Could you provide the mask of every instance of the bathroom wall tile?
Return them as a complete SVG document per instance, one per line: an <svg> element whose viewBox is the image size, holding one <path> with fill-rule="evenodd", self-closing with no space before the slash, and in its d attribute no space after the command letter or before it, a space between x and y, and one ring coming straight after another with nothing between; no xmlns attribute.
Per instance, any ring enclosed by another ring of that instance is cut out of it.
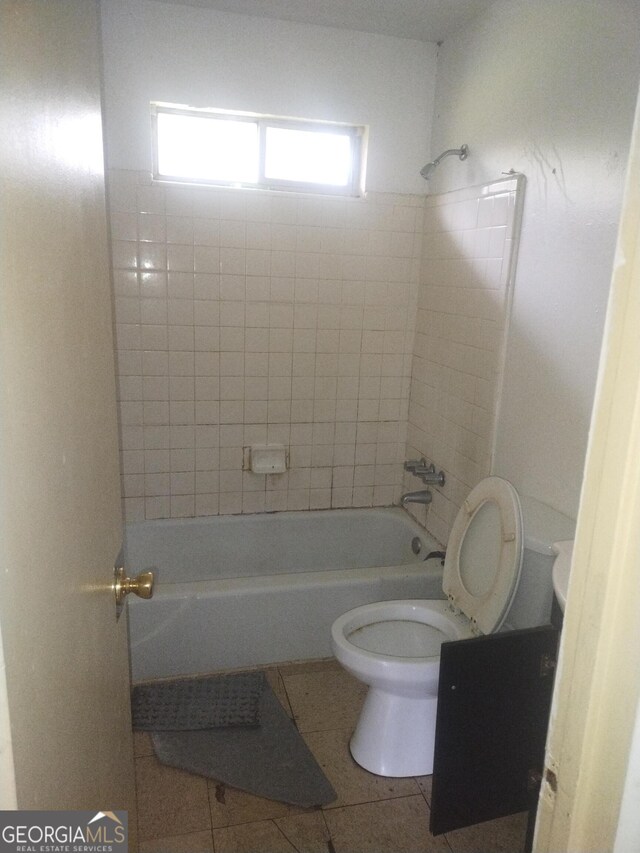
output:
<svg viewBox="0 0 640 853"><path fill-rule="evenodd" d="M163 325L167 323L168 319L168 311L167 300L162 298L145 298L140 301L140 320L142 324L151 325Z"/></svg>
<svg viewBox="0 0 640 853"><path fill-rule="evenodd" d="M171 517L174 518L191 517L195 516L195 494L181 495L175 495L171 494Z"/></svg>
<svg viewBox="0 0 640 853"><path fill-rule="evenodd" d="M166 271L152 271L144 270L139 272L140 290L140 296L147 298L166 298L167 294L167 275Z"/></svg>
<svg viewBox="0 0 640 853"><path fill-rule="evenodd" d="M216 516L219 512L219 493L216 491L215 493L203 494L196 494L195 499L195 516Z"/></svg>
<svg viewBox="0 0 640 853"><path fill-rule="evenodd" d="M251 196L223 189L153 185L147 173L113 172L113 255L119 343L122 357L120 396L124 403L146 404L147 450L160 449L179 440L160 428L264 426L290 448L295 466L308 471L352 468L360 447L338 435L320 446L308 441L289 442L290 427L384 420L399 423L407 417L408 386L403 386L412 352L414 315L408 308L417 291L419 269L415 264L422 236L421 197L373 194L366 200L273 197L261 194ZM186 494L184 477L169 484L172 513L205 512L273 511L289 508L365 505L390 498L399 489L360 483L354 493L353 472L339 471L332 482L263 489L261 499L248 492L243 502L244 486ZM160 381L140 383L140 378L210 379L217 387L169 385ZM365 382L359 395L359 380L382 376L382 357L388 382ZM486 226L489 231L506 226L497 213ZM226 462L217 457L206 462L210 472ZM164 513L167 507L149 502L149 513ZM493 305L482 309L493 318ZM149 501L168 496L150 494ZM128 450L134 433L127 432ZM378 458L389 458L389 447Z"/></svg>
<svg viewBox="0 0 640 853"><path fill-rule="evenodd" d="M165 231L167 243L187 245L194 243L194 222L190 217L182 216L167 215L165 219Z"/></svg>
<svg viewBox="0 0 640 853"><path fill-rule="evenodd" d="M144 428L139 426L126 427L121 425L120 430L120 438L122 447L122 451L133 450L139 450L144 448Z"/></svg>
<svg viewBox="0 0 640 853"><path fill-rule="evenodd" d="M310 509L310 489L289 489L287 493L287 503L286 508L291 511L302 510L306 510Z"/></svg>
<svg viewBox="0 0 640 853"><path fill-rule="evenodd" d="M136 297L140 295L138 272L134 270L113 269L113 276L114 295L117 297Z"/></svg>
<svg viewBox="0 0 640 853"><path fill-rule="evenodd" d="M140 449L136 450L125 450L121 451L120 455L123 474L135 474L144 473L144 451Z"/></svg>
<svg viewBox="0 0 640 853"><path fill-rule="evenodd" d="M195 377L191 376L172 376L167 378L162 377L163 381L167 381L169 389L169 399L172 401L193 401L195 398ZM217 389L217 385L212 387ZM197 381L204 381L200 379ZM214 397L216 399L217 393Z"/></svg>
<svg viewBox="0 0 640 853"><path fill-rule="evenodd" d="M507 291L512 241L505 239L513 221L515 189L508 192L480 187L427 198L425 212L413 364L409 400L408 434L406 456L424 456L446 472L448 482L444 488L433 489L434 499L425 520L423 508L411 510L439 541L446 541L457 510L471 488L490 471L494 423L494 410L501 378L501 356L505 342ZM381 415L392 415L394 411L386 397L381 402ZM415 488L415 481L404 482L405 488Z"/></svg>
<svg viewBox="0 0 640 853"><path fill-rule="evenodd" d="M190 188L177 186L167 186L165 189L165 210L167 215L186 216L191 216L193 213L193 192Z"/></svg>
<svg viewBox="0 0 640 853"><path fill-rule="evenodd" d="M195 276L193 272L176 270L167 271L167 293L170 299L194 299Z"/></svg>
<svg viewBox="0 0 640 853"><path fill-rule="evenodd" d="M166 220L164 216L156 214L144 213L139 213L137 219L137 239L142 242L146 242L161 243L166 241ZM134 232L130 230L130 235L127 239L134 239Z"/></svg>
<svg viewBox="0 0 640 853"><path fill-rule="evenodd" d="M370 507L374 505L374 490L373 486L361 486L359 487L354 487L352 491L352 505L355 507Z"/></svg>
<svg viewBox="0 0 640 853"><path fill-rule="evenodd" d="M239 514L242 510L242 492L225 492L221 490L219 501L219 510L220 514Z"/></svg>
<svg viewBox="0 0 640 853"><path fill-rule="evenodd" d="M259 301L268 301L270 297L270 293L272 277L264 275L260 276L256 275L229 275L227 276L222 276L222 281L228 281L228 286L226 290L226 298Z"/></svg>
<svg viewBox="0 0 640 853"><path fill-rule="evenodd" d="M219 274L211 273L195 273L193 280L193 295L196 300L213 300L219 298L220 290L220 278Z"/></svg>
<svg viewBox="0 0 640 853"><path fill-rule="evenodd" d="M138 253L137 244L134 240L125 241L112 238L111 244L112 260L114 268L118 270L135 270L138 263Z"/></svg>
<svg viewBox="0 0 640 853"><path fill-rule="evenodd" d="M242 492L242 513L253 513L264 512L266 508L266 496L264 491L256 492Z"/></svg>
<svg viewBox="0 0 640 853"><path fill-rule="evenodd" d="M145 501L141 498L131 498L123 497L123 512L128 521L132 522L132 523L145 520Z"/></svg>
<svg viewBox="0 0 640 853"><path fill-rule="evenodd" d="M137 189L137 208L139 213L161 214L165 214L165 189L161 186L153 186L139 185Z"/></svg>
<svg viewBox="0 0 640 853"><path fill-rule="evenodd" d="M166 247L164 244L156 242L139 242L137 245L137 257L139 267L144 270L157 270L162 271L167 269L168 260Z"/></svg>
<svg viewBox="0 0 640 853"><path fill-rule="evenodd" d="M373 504L375 506L389 506L398 503L400 498L400 486L397 484L392 486L384 485L375 485L373 495L374 493Z"/></svg>

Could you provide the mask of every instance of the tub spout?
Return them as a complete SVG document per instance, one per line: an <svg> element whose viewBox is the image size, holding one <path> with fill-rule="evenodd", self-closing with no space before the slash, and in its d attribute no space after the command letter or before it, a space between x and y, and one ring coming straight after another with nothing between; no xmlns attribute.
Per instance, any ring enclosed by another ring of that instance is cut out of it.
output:
<svg viewBox="0 0 640 853"><path fill-rule="evenodd" d="M408 492L401 496L400 505L404 507L409 503L425 504L426 505L432 502L432 493L428 490L417 490L419 491Z"/></svg>

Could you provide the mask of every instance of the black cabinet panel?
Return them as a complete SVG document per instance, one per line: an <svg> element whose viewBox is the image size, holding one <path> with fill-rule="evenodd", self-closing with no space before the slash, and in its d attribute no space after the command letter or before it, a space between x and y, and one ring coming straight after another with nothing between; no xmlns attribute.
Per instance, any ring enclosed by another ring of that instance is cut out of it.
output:
<svg viewBox="0 0 640 853"><path fill-rule="evenodd" d="M554 626L543 627L502 633L442 644L441 653L431 815L431 831L436 834L529 809L532 803L531 774L542 773L546 736L553 685L558 633Z"/></svg>

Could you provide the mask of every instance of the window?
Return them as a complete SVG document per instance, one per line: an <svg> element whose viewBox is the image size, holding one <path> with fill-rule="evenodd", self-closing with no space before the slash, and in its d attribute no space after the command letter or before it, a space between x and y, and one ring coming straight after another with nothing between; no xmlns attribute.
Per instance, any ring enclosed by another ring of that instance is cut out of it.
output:
<svg viewBox="0 0 640 853"><path fill-rule="evenodd" d="M333 123L191 109L152 103L154 150L154 177L159 180L350 195L360 195L362 188L363 151L365 128Z"/></svg>

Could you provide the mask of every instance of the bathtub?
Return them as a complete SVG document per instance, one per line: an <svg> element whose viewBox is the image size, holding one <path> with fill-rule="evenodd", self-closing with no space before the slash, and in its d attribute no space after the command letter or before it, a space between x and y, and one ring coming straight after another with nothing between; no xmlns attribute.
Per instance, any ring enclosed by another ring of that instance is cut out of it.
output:
<svg viewBox="0 0 640 853"><path fill-rule="evenodd" d="M424 558L439 545L401 508L379 508L312 511L140 522L126 526L124 557L129 575L153 566L157 572L153 599L145 601L129 595L128 606L132 675L133 681L200 673L331 655L330 627L337 616L356 606L374 601L407 598L443 598L441 560ZM416 556L411 545L417 536L421 550Z"/></svg>

